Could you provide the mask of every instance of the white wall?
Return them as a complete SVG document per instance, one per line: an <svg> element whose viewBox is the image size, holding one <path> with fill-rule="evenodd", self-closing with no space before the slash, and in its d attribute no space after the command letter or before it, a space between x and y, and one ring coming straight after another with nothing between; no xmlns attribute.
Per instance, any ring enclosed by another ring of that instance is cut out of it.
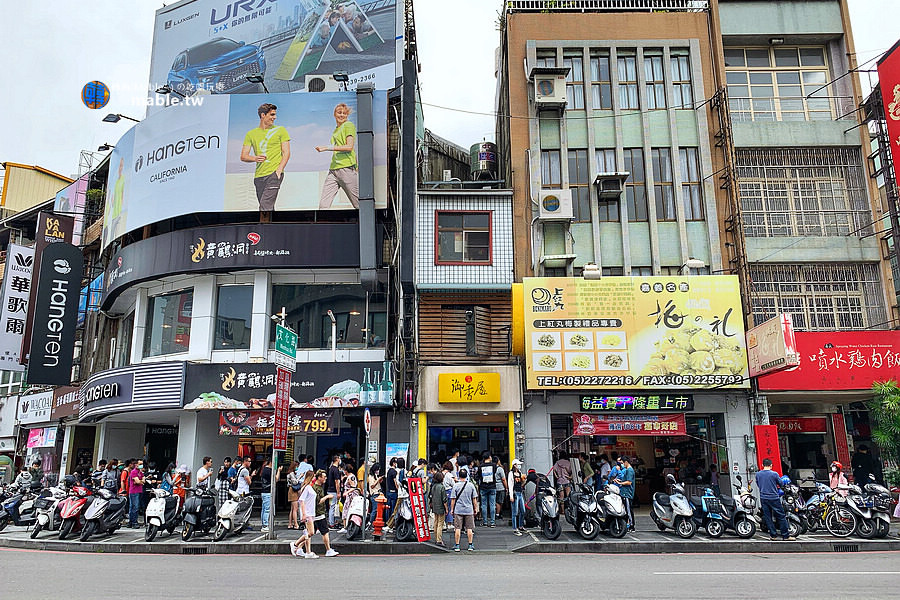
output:
<svg viewBox="0 0 900 600"><path fill-rule="evenodd" d="M219 418L219 411L186 411L180 416L176 459L178 464L187 464L192 474L192 482L196 481L193 476L202 465L202 457L207 456L212 456L214 466L218 467L225 456L235 457L238 443L238 438L234 436L218 436Z"/></svg>
<svg viewBox="0 0 900 600"><path fill-rule="evenodd" d="M102 422L101 429L99 455L96 459L102 458L106 459L117 458L121 462L130 458L139 458L143 456L146 431L146 424L138 423Z"/></svg>

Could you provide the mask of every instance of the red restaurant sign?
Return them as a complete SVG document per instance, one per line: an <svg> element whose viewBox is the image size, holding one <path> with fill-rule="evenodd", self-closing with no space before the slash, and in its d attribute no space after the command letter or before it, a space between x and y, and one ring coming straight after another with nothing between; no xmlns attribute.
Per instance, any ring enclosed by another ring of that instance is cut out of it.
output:
<svg viewBox="0 0 900 600"><path fill-rule="evenodd" d="M291 372L283 367L277 367L277 381L273 431L273 449L283 451L287 449L287 435L290 399L291 383Z"/></svg>
<svg viewBox="0 0 900 600"><path fill-rule="evenodd" d="M418 541L421 542L430 540L430 534L428 522L428 515L425 508L424 491L424 486L421 478L407 478L408 489L414 524Z"/></svg>
<svg viewBox="0 0 900 600"><path fill-rule="evenodd" d="M779 434L798 433L827 433L827 417L797 417L793 418L771 417L770 424L776 426Z"/></svg>
<svg viewBox="0 0 900 600"><path fill-rule="evenodd" d="M759 389L767 391L782 390L868 390L875 381L896 380L900 377L900 331L842 331L838 332L799 332L795 333L800 364L796 369L761 376L758 380Z"/></svg>
<svg viewBox="0 0 900 600"><path fill-rule="evenodd" d="M592 414L574 413L573 434L578 435L615 435L638 436L642 435L659 436L669 435L673 436L686 435L686 423L684 414Z"/></svg>
<svg viewBox="0 0 900 600"><path fill-rule="evenodd" d="M761 471L763 467L762 461L766 458L772 459L772 467L776 472L781 473L782 469L777 427L774 425L755 425L754 430L757 451L758 467Z"/></svg>
<svg viewBox="0 0 900 600"><path fill-rule="evenodd" d="M878 62L879 85L881 90L894 169L895 177L900 187L900 41Z"/></svg>

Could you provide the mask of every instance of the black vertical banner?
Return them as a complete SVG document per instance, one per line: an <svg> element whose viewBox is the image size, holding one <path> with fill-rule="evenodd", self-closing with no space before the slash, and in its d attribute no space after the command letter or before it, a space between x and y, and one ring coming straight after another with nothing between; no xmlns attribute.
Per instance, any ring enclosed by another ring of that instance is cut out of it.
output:
<svg viewBox="0 0 900 600"><path fill-rule="evenodd" d="M79 248L65 242L49 244L42 253L34 310L34 316L27 375L27 384L66 385L70 384L73 358L78 305L83 273L83 256Z"/></svg>
<svg viewBox="0 0 900 600"><path fill-rule="evenodd" d="M50 245L61 242L71 242L74 225L74 218L69 216L61 216L41 211L38 215L35 240L34 266L31 279L32 283L27 309L27 315L20 357L20 364L27 364L28 351L31 346L31 339L35 313L34 310L37 285L34 284L39 280L39 274L42 252Z"/></svg>

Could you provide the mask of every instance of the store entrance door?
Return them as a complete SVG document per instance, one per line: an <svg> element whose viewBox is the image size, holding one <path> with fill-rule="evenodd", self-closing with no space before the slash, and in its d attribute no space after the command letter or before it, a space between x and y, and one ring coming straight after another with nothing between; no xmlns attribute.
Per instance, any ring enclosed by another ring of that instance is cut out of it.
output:
<svg viewBox="0 0 900 600"><path fill-rule="evenodd" d="M453 455L458 450L461 454L481 458L484 453L499 456L504 465L508 465L510 454L508 425L503 418L507 415L491 417L482 415L461 418L455 414L453 420L444 415L429 416L428 437L428 461L441 464Z"/></svg>

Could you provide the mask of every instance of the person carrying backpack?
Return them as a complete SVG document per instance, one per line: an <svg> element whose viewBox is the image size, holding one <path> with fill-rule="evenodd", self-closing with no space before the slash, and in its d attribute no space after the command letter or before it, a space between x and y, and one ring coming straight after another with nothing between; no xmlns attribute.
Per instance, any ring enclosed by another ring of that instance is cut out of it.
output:
<svg viewBox="0 0 900 600"><path fill-rule="evenodd" d="M495 467L496 509L496 519L501 521L502 515L502 511L503 505L507 497L512 497L508 488L506 473L501 463L499 456L494 455L493 460Z"/></svg>
<svg viewBox="0 0 900 600"><path fill-rule="evenodd" d="M495 527L496 509L496 465L494 464L490 455L485 455L482 465L479 467L478 476L482 510L481 517L481 526Z"/></svg>

